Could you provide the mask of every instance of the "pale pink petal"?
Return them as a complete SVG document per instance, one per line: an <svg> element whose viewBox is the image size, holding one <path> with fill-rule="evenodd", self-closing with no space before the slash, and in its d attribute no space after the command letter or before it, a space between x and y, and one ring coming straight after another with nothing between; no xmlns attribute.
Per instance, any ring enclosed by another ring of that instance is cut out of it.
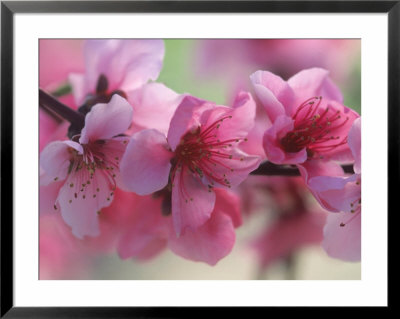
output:
<svg viewBox="0 0 400 319"><path fill-rule="evenodd" d="M257 169L261 161L260 157L256 156L251 156L245 153L238 149L233 149L228 152L233 157L231 158L215 160L222 164L212 167L213 177L215 181L217 177L229 181L228 188L237 186L246 179L253 170ZM210 184L212 180L208 181L204 181L206 185ZM219 183L218 188L222 185L225 186L225 183Z"/></svg>
<svg viewBox="0 0 400 319"><path fill-rule="evenodd" d="M271 121L275 121L278 116L286 114L290 115L293 105L293 92L289 85L285 81L279 77L270 72L266 71L258 71L249 76L252 82L257 96L260 100L264 107Z"/></svg>
<svg viewBox="0 0 400 319"><path fill-rule="evenodd" d="M354 166L354 170L356 174L360 174L361 172L361 117L355 120L352 127L349 132L348 137L348 143L353 155L355 161Z"/></svg>
<svg viewBox="0 0 400 319"><path fill-rule="evenodd" d="M231 218L223 213L222 213L216 208L207 222L195 230L188 230L178 238L173 235L170 236L168 244L170 249L175 253L187 259L205 262L211 265L215 265L219 260L230 253L233 247L235 240L235 233L233 224Z"/></svg>
<svg viewBox="0 0 400 319"><path fill-rule="evenodd" d="M90 93L95 90L98 78L102 74L107 77L109 84L109 90L114 90L119 89L127 92L137 88L144 84L149 80L155 80L158 76L161 69L164 55L164 45L162 40L144 40L140 39L134 40L124 40L113 39L109 40L88 40L85 44L86 85L86 92Z"/></svg>
<svg viewBox="0 0 400 319"><path fill-rule="evenodd" d="M196 128L201 125L200 118L204 111L214 107L215 105L204 100L189 95L185 95L178 107L174 115L171 120L167 138L170 146L173 151L180 142L181 138L185 133Z"/></svg>
<svg viewBox="0 0 400 319"><path fill-rule="evenodd" d="M337 163L333 161L319 160L310 160L306 162L298 165L297 166L299 169L304 181L308 184L310 179L319 176L327 176L344 177L344 172L341 166Z"/></svg>
<svg viewBox="0 0 400 319"><path fill-rule="evenodd" d="M87 235L93 237L98 236L99 232L98 213L101 209L110 205L112 201L111 194L112 190L109 182L109 178L100 170L96 170L89 184L82 178L84 177L82 172L71 173L63 186L60 190L57 202L57 210L59 207L64 220L72 229L73 234L78 238L82 238ZM83 188L81 184L85 182L87 185Z"/></svg>
<svg viewBox="0 0 400 319"><path fill-rule="evenodd" d="M361 261L361 213L354 215L350 213L336 213L334 214L329 214L324 230L324 238L322 246L329 256L347 261Z"/></svg>
<svg viewBox="0 0 400 319"><path fill-rule="evenodd" d="M256 109L256 105L252 97L249 93L245 92L239 92L236 97L233 108L223 110L225 114L222 114L218 117L225 116L232 116L220 123L220 127L217 132L217 135L220 140L225 140L235 138L241 139L246 137L251 129L254 127L255 121ZM207 121L207 125L211 125L216 119L211 113L210 116ZM218 112L221 107L216 107L216 111ZM213 113L215 112L213 111L210 112Z"/></svg>
<svg viewBox="0 0 400 319"><path fill-rule="evenodd" d="M172 182L173 183L172 192L172 214L174 229L178 237L186 228L195 229L201 226L209 219L215 203L215 193L207 188L197 176L194 176L187 167L183 166L182 169L177 169Z"/></svg>
<svg viewBox="0 0 400 319"><path fill-rule="evenodd" d="M333 206L321 196L321 194L318 189L319 188L315 189L309 186L310 180L318 177L331 175L336 177L338 182L344 177L344 173L342 167L337 163L333 161L310 160L298 165L297 166L305 182L314 196L322 207L330 211L336 212L340 211L337 208Z"/></svg>
<svg viewBox="0 0 400 319"><path fill-rule="evenodd" d="M328 101L327 106L331 109L338 112L339 110L342 121L344 121L337 125L341 127L332 130L332 135L339 137L339 139L331 141L324 143L320 143L319 146L322 147L326 145L332 145L337 144L342 141L344 141L342 144L333 148L329 152L329 148L324 149L323 156L325 159L329 159L338 161L343 162L348 162L353 160L353 156L349 147L348 143L346 143L346 139L354 121L359 118L359 114L353 110L345 106L340 103L333 101ZM332 124L333 128L336 125ZM332 114L332 119L334 116Z"/></svg>
<svg viewBox="0 0 400 319"><path fill-rule="evenodd" d="M359 175L355 174L347 178L341 177L318 176L310 179L308 185L319 202L323 203L326 209L335 212L350 212L355 210L360 205L359 201L361 197L361 188Z"/></svg>
<svg viewBox="0 0 400 319"><path fill-rule="evenodd" d="M302 149L301 151L295 153L291 153L283 151L281 146L280 141L285 135L293 129L294 122L291 118L284 115L277 117L277 118L272 126L265 132L263 140L263 144L266 155L268 160L276 164L294 164L301 163L307 160L307 156L306 149Z"/></svg>
<svg viewBox="0 0 400 319"><path fill-rule="evenodd" d="M82 147L77 143L70 141L66 141L62 142L56 141L47 145L41 153L40 156L40 165L46 175L46 178L41 179L41 185L46 185L53 181L59 181L64 180L67 176L70 165L70 155L69 150L71 147L77 150L82 153Z"/></svg>
<svg viewBox="0 0 400 319"><path fill-rule="evenodd" d="M125 132L131 124L132 120L132 107L124 98L116 94L114 94L109 103L105 104L100 103L92 107L90 112L86 115L85 122L85 126L82 130L79 142L82 144L86 144L90 141L94 141L104 139L109 139L117 135Z"/></svg>
<svg viewBox="0 0 400 319"><path fill-rule="evenodd" d="M332 100L339 102L343 101L342 95L338 87L330 80L329 75L329 71L319 68L313 68L305 70L298 73L289 79L288 83L293 90L295 94L295 105L296 107L308 99L314 97L321 96L325 99Z"/></svg>
<svg viewBox="0 0 400 319"><path fill-rule="evenodd" d="M171 119L177 107L180 103L183 97L167 87L163 84L159 83L149 83L141 88L133 91L128 94L128 100L133 107L133 123L143 128L150 128L155 129L167 135Z"/></svg>
<svg viewBox="0 0 400 319"><path fill-rule="evenodd" d="M122 158L120 166L123 187L140 195L146 195L162 189L167 185L171 166L170 160L174 154L168 150L168 146L166 140L165 135L155 130L144 130L134 134L131 139Z"/></svg>
<svg viewBox="0 0 400 319"><path fill-rule="evenodd" d="M263 139L265 131L271 126L271 123L267 120L266 116L262 116L257 112L255 122L255 126L250 131L247 137L247 141L241 143L240 148L246 153L253 155L261 156L260 157L262 161L267 159L266 156L263 145Z"/></svg>
<svg viewBox="0 0 400 319"><path fill-rule="evenodd" d="M39 188L39 212L41 215L44 214L54 213L55 211L55 206L59 191L63 185L63 181L46 184L42 183L42 175L41 178L41 184Z"/></svg>

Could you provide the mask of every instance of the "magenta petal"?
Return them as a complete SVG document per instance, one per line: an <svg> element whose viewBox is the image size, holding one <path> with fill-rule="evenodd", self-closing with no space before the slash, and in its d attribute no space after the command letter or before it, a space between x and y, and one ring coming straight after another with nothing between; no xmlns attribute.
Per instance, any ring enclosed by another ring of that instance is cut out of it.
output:
<svg viewBox="0 0 400 319"><path fill-rule="evenodd" d="M161 83L149 83L140 89L132 91L128 96L128 101L133 105L133 123L143 128L152 128L157 130L166 135L167 134L171 119L177 107L180 103L183 96L176 93Z"/></svg>
<svg viewBox="0 0 400 319"><path fill-rule="evenodd" d="M128 189L140 195L146 195L162 189L167 185L171 166L170 161L173 155L168 149L165 135L155 130L150 129L141 131L133 135L122 158L120 166L122 184Z"/></svg>
<svg viewBox="0 0 400 319"><path fill-rule="evenodd" d="M361 213L354 215L350 213L335 213L333 214L329 214L326 225L324 229L324 238L322 246L329 256L347 261L361 261Z"/></svg>
<svg viewBox="0 0 400 319"><path fill-rule="evenodd" d="M211 191L204 185L200 179L192 174L188 168L184 167L181 169L177 169L173 180L172 197L172 214L174 229L178 237L186 228L195 229L201 226L209 219L215 203L215 193Z"/></svg>
<svg viewBox="0 0 400 319"><path fill-rule="evenodd" d="M71 146L72 147L82 153L82 147L77 143L70 141L66 141L62 142L56 141L47 145L41 153L40 156L40 165L44 172L46 177L41 179L41 185L46 185L53 181L59 181L63 180L67 177L68 171L70 164L70 154L68 150Z"/></svg>
<svg viewBox="0 0 400 319"><path fill-rule="evenodd" d="M176 111L174 115L171 120L167 138L172 150L175 150L180 141L182 136L188 131L192 129L196 129L200 124L200 118L203 112L215 106L214 104L208 102L186 94L178 106Z"/></svg>
<svg viewBox="0 0 400 319"><path fill-rule="evenodd" d="M95 142L93 141L104 139L109 139L117 135L125 132L131 124L132 120L132 108L128 101L115 93L108 104L96 104L86 116L85 121L85 126L82 131L79 141L82 144L86 144L90 141Z"/></svg>
<svg viewBox="0 0 400 319"><path fill-rule="evenodd" d="M312 68L310 69L304 70L298 73L289 79L288 83L293 90L295 94L295 106L298 106L306 100L315 96L321 96L325 99L341 102L343 101L342 95L338 87L330 80L329 75L329 71L319 68Z"/></svg>
<svg viewBox="0 0 400 319"><path fill-rule="evenodd" d="M281 78L268 71L258 71L249 76L252 82L257 96L260 100L264 107L271 121L275 121L276 117L286 114L290 115L293 105L293 92L289 85Z"/></svg>
<svg viewBox="0 0 400 319"><path fill-rule="evenodd" d="M348 135L348 143L353 155L355 161L354 164L354 170L356 174L360 174L361 172L361 118L357 118L353 123Z"/></svg>
<svg viewBox="0 0 400 319"><path fill-rule="evenodd" d="M178 238L172 235L169 240L169 248L175 253L189 260L206 262L211 265L215 265L219 260L229 254L233 247L235 240L235 233L231 218L216 209L212 214L210 219L206 223L195 230L188 230Z"/></svg>

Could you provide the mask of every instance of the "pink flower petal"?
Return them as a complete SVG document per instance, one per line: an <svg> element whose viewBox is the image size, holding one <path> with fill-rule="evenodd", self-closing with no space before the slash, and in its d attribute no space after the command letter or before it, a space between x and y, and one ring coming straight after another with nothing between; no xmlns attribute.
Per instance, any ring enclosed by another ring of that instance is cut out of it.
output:
<svg viewBox="0 0 400 319"><path fill-rule="evenodd" d="M197 98L189 95L185 95L178 106L176 111L173 117L172 117L168 133L168 142L172 150L176 148L180 142L181 138L186 132L197 128L201 124L200 119L201 116L204 111L214 107L215 105L206 101Z"/></svg>
<svg viewBox="0 0 400 319"><path fill-rule="evenodd" d="M177 170L173 179L172 198L172 213L174 229L178 237L186 228L195 229L201 226L209 219L215 203L215 193L206 187L197 176L192 175L192 174L186 166Z"/></svg>
<svg viewBox="0 0 400 319"><path fill-rule="evenodd" d="M341 103L343 101L343 97L338 87L330 80L329 75L329 71L319 68L312 68L310 69L304 70L298 73L289 79L288 83L293 90L295 94L295 107L299 106L302 103L308 99L317 96L321 96L325 99L336 101Z"/></svg>
<svg viewBox="0 0 400 319"><path fill-rule="evenodd" d="M333 206L321 196L321 193L319 187L323 185L323 181L321 185L314 185L314 187L310 187L309 183L316 178L324 177L331 175L338 179L334 180L341 185L343 185L342 180L344 173L342 167L338 163L331 161L311 160L304 163L297 165L302 176L305 182L314 196L323 208L333 212L339 212L338 208ZM316 183L315 181L312 183Z"/></svg>
<svg viewBox="0 0 400 319"><path fill-rule="evenodd" d="M123 212L124 216L117 216L124 221L117 227L120 234L117 246L118 254L122 259L135 258L145 260L154 256L163 250L166 246L170 222L170 218L162 216L160 208L161 204L159 199L156 199L151 196L137 196L136 200L132 201L128 196L120 208L118 203L114 204L116 212Z"/></svg>
<svg viewBox="0 0 400 319"><path fill-rule="evenodd" d="M133 119L133 123L143 128L153 128L167 135L171 119L177 107L180 103L183 97L183 96L176 93L161 83L149 83L140 89L132 91L128 95L128 101L132 104L134 112Z"/></svg>
<svg viewBox="0 0 400 319"><path fill-rule="evenodd" d="M67 177L68 171L70 164L70 157L69 148L71 147L77 150L82 153L82 148L80 144L70 141L66 141L62 142L56 141L47 145L41 153L40 156L40 166L44 171L46 175L46 179L41 179L41 185L46 185L53 181L59 181L63 180Z"/></svg>
<svg viewBox="0 0 400 319"><path fill-rule="evenodd" d="M324 238L322 246L329 256L347 261L361 261L361 213L355 215L348 213L336 213L334 214L329 214L324 230Z"/></svg>
<svg viewBox="0 0 400 319"><path fill-rule="evenodd" d="M99 235L98 213L101 209L110 205L112 197L110 197L111 190L108 177L99 170L96 170L92 179L90 185L86 185L84 192L80 191L81 187L82 179L78 173L69 175L69 177L60 190L57 202L64 220L72 229L73 234L78 238L82 238L87 235L94 237Z"/></svg>
<svg viewBox="0 0 400 319"><path fill-rule="evenodd" d="M79 142L82 144L86 144L90 141L94 141L104 139L109 139L117 135L125 132L131 124L132 120L132 107L126 100L115 93L108 104L104 104L100 103L92 107L91 111L86 115L85 122L85 126L82 130Z"/></svg>
<svg viewBox="0 0 400 319"><path fill-rule="evenodd" d="M216 197L215 208L213 209L223 212L231 218L234 226L236 228L242 225L241 206L240 196L230 191L222 189L215 189Z"/></svg>
<svg viewBox="0 0 400 319"><path fill-rule="evenodd" d="M360 179L359 175L355 174L347 178L341 177L319 176L310 179L308 184L313 193L319 201L323 203L326 209L335 212L350 212L360 205L358 202L361 197Z"/></svg>
<svg viewBox="0 0 400 319"><path fill-rule="evenodd" d="M85 44L84 51L86 72L84 81L80 81L74 78L74 89L78 89L76 97L78 105L82 103L84 96L95 91L98 79L100 75L104 75L108 81L110 91L117 90L121 90L127 92L138 88L150 80L155 80L158 76L162 67L162 63L164 55L164 45L162 40L121 40L114 39L110 40L88 40Z"/></svg>
<svg viewBox="0 0 400 319"><path fill-rule="evenodd" d="M54 213L55 209L54 208L58 195L59 191L61 188L63 184L63 182L57 182L46 184L42 183L42 177L41 175L40 180L42 185L40 185L39 190L39 211L40 215L45 214Z"/></svg>
<svg viewBox="0 0 400 319"><path fill-rule="evenodd" d="M219 260L229 254L233 247L235 240L235 233L231 218L218 210L217 206L210 219L206 223L195 230L188 230L178 238L172 235L169 240L168 244L170 249L175 253L187 259L195 261L202 261L214 266Z"/></svg>
<svg viewBox="0 0 400 319"><path fill-rule="evenodd" d="M285 114L290 115L293 105L293 92L289 85L285 81L279 77L270 72L266 71L258 71L249 76L252 82L257 96L260 100L264 107L271 121L275 121L275 120L279 115L283 115Z"/></svg>
<svg viewBox="0 0 400 319"><path fill-rule="evenodd" d="M255 121L256 105L252 97L249 93L245 92L241 92L237 94L235 99L233 108L228 108L216 107L214 111L209 112L212 113L216 113L215 115L211 114L208 119L206 125L210 125L222 115L229 115L232 117L225 120L220 124L220 128L217 133L220 140L225 140L235 138L245 138L248 134L250 130L254 127ZM221 115L217 114L221 112Z"/></svg>
<svg viewBox="0 0 400 319"><path fill-rule="evenodd" d="M285 258L298 249L307 245L320 243L323 238L323 226L327 216L321 212L295 212L294 217L283 218L264 230L264 232L254 241L253 246L256 250L260 259L262 269L267 268L271 263L279 259Z"/></svg>
<svg viewBox="0 0 400 319"><path fill-rule="evenodd" d="M140 195L146 195L162 189L167 185L171 166L170 161L173 155L168 149L165 135L155 130L150 129L138 132L133 135L122 158L120 166L122 182L126 188Z"/></svg>
<svg viewBox="0 0 400 319"><path fill-rule="evenodd" d="M348 143L353 155L355 161L354 166L354 170L356 174L360 174L361 172L361 118L357 118L353 123L348 135Z"/></svg>
<svg viewBox="0 0 400 319"><path fill-rule="evenodd" d="M245 153L238 149L233 149L228 153L232 155L232 159L220 159L219 161L222 165L217 165L212 168L213 173L215 177L221 177L225 176L224 180L225 179L229 181L229 188L237 186L246 179L253 170L257 169L261 161L260 156L251 156ZM225 183L220 183L215 187L225 187ZM206 179L205 184L208 185L213 181L207 181Z"/></svg>

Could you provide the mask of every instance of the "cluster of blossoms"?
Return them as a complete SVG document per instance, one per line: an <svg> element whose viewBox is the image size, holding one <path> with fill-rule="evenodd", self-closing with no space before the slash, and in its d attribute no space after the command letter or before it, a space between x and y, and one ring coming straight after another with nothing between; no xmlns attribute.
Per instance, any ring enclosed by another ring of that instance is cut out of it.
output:
<svg viewBox="0 0 400 319"><path fill-rule="evenodd" d="M326 216L315 209L308 213L303 201L297 201L290 218L291 226L284 225L287 219L279 219L274 236L292 236L294 244L300 241L294 237L305 229L304 242L323 241L323 247L330 256L347 260L360 260L360 223L361 219L360 119L357 113L343 105L342 95L324 69L315 68L304 70L286 81L267 71L256 71L250 77L257 100L265 111L267 121L258 122L257 105L250 92L242 91L237 93L231 106L220 105L186 94L179 94L157 81L164 58L164 45L162 40L88 40L84 45L84 69L68 75L74 98L68 102L74 115L69 125L41 122L40 159L40 211L42 219L56 219L64 238L70 241L86 241L87 251L116 249L121 258L149 259L167 248L184 258L214 265L231 251L235 242L235 229L242 224L241 209L244 205L245 187L237 187L266 160L279 165L296 165L303 177L290 181L291 177L280 177L278 182L265 175L261 185L270 189L282 185L291 192L304 182L323 208L331 212L322 231ZM354 175L347 175L341 168L344 163L354 163ZM43 252L51 254L60 239L48 246L43 239ZM50 103L43 101L44 109L51 109ZM270 248L270 256L278 250ZM292 246L289 242L285 249L290 250ZM263 262L268 264L268 255Z"/></svg>

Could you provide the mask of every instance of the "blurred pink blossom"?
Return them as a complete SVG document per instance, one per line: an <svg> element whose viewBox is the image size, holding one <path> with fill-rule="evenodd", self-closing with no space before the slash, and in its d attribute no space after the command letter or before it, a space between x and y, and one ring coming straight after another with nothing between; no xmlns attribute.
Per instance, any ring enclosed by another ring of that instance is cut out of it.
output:
<svg viewBox="0 0 400 319"><path fill-rule="evenodd" d="M222 39L217 40L204 40L197 43L194 63L198 75L203 76L210 75L220 77L231 83L232 88L237 87L248 89L248 82L244 80L248 75L259 69L267 70L279 75L285 79L302 70L313 67L320 67L330 71L333 79L345 87L350 84L352 73L360 55L362 41L354 39Z"/></svg>
<svg viewBox="0 0 400 319"><path fill-rule="evenodd" d="M99 102L107 102L109 98L116 93L122 96L126 97L127 93L131 91L139 88L150 80L155 80L158 76L162 67L164 55L164 44L162 40L149 40L143 39L129 40L110 39L106 40L87 40L84 44L83 52L85 64L85 73L73 73L69 75L69 80L72 86L77 106L81 105L91 99L95 100L91 104Z"/></svg>
<svg viewBox="0 0 400 319"><path fill-rule="evenodd" d="M320 244L323 238L323 228L326 218L326 213L313 203L308 200L308 193L304 183L301 178L296 177L266 176L252 176L240 186L240 193L243 197L244 211L251 215L255 212L267 214L267 217L265 226L255 239L251 240L251 247L255 249L258 257L260 270L265 270L275 261L288 259L300 249L309 245L316 245Z"/></svg>
<svg viewBox="0 0 400 319"><path fill-rule="evenodd" d="M152 258L167 248L176 254L186 259L205 262L213 266L222 258L229 254L233 247L235 240L235 228L241 225L239 197L225 190L215 190L216 196L216 202L209 219L202 225L194 230L188 229L177 238L171 216L163 214L163 197L145 196L136 196L135 206L119 202L114 204L120 206L116 209L117 215L130 207L130 211L125 216L121 225L118 251L121 258L135 258L141 260L146 260Z"/></svg>

